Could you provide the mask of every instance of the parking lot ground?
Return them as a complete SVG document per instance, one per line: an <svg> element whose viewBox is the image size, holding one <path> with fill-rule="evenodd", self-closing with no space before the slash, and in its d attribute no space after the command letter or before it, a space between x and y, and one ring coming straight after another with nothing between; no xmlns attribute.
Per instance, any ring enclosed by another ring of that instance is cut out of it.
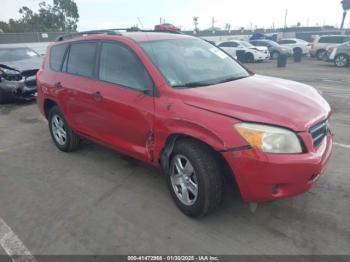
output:
<svg viewBox="0 0 350 262"><path fill-rule="evenodd" d="M321 91L334 109L332 124L336 142L333 154L326 172L309 192L299 196L278 201L262 203L254 214L250 212L247 204L243 203L234 193L226 192L223 204L215 214L199 219L191 219L182 214L175 206L168 192L164 178L160 172L139 162L110 150L91 143L85 143L79 151L69 154L59 152L51 141L45 119L39 113L36 104L0 106L0 217L4 220L32 254L208 254L350 254L350 188L349 169L350 149L345 146L350 144L350 68L339 69L323 62L308 60L298 64L290 62L287 68L276 68L275 62L246 65L255 72L300 81L314 86Z"/></svg>

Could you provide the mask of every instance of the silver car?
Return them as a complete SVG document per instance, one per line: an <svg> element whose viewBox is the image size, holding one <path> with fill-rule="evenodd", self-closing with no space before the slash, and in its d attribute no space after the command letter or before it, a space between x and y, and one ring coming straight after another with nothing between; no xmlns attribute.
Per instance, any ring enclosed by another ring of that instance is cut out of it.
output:
<svg viewBox="0 0 350 262"><path fill-rule="evenodd" d="M334 61L335 66L340 67L347 67L350 63L350 42L347 42L334 48L332 52L329 57L329 60Z"/></svg>
<svg viewBox="0 0 350 262"><path fill-rule="evenodd" d="M35 99L36 95L36 74L42 64L43 57L41 56L31 49L27 47L18 47L2 45L0 47L0 104L11 102L18 100L30 101Z"/></svg>

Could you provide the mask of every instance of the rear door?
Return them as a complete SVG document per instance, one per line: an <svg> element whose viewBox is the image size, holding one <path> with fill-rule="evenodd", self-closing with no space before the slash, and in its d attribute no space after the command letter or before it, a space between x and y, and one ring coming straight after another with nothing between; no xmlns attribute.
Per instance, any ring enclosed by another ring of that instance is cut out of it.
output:
<svg viewBox="0 0 350 262"><path fill-rule="evenodd" d="M234 42L224 42L220 44L219 43L219 47L223 49L225 51L232 56L236 57L236 53L238 45L238 44Z"/></svg>
<svg viewBox="0 0 350 262"><path fill-rule="evenodd" d="M154 103L153 90L154 86L150 76L141 61L131 48L121 43L115 41L111 42L100 42L99 49L97 75L98 80L93 87L93 91L95 95L92 104L95 110L96 115L94 124L100 140L114 147L118 150L133 156L139 159L148 161L152 159L153 124L154 116Z"/></svg>
<svg viewBox="0 0 350 262"><path fill-rule="evenodd" d="M62 71L64 75L60 80L57 87L59 89L63 89L61 98L60 96L61 103L64 107L65 114L73 128L81 133L91 136L96 136L96 119L98 116L96 113L96 109L93 104L94 100L93 93L93 88L96 81L95 78L95 62L97 55L97 42L90 42L85 41L81 42L74 42L70 44L70 47L62 67Z"/></svg>

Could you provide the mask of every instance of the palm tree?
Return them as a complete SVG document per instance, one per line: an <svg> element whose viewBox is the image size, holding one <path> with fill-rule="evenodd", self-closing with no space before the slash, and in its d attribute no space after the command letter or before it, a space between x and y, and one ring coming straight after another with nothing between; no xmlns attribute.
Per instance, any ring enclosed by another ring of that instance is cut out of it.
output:
<svg viewBox="0 0 350 262"><path fill-rule="evenodd" d="M343 11L343 16L342 20L341 27L340 29L342 30L344 26L345 19L347 14L347 12L350 8L350 0L342 0L341 2L342 6L344 13Z"/></svg>

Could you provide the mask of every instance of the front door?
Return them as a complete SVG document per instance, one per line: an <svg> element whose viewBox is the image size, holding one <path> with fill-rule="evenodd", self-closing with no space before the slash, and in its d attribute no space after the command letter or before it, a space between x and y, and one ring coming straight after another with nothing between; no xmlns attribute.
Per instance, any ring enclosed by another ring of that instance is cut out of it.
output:
<svg viewBox="0 0 350 262"><path fill-rule="evenodd" d="M97 80L93 88L93 95L94 99L93 106L95 109L95 126L99 139L121 151L142 160L148 161L152 159L153 121L154 123L154 98L151 91L153 88L153 83L145 68L135 53L128 47L123 44L116 42L101 42L99 49L99 59L97 73Z"/></svg>

